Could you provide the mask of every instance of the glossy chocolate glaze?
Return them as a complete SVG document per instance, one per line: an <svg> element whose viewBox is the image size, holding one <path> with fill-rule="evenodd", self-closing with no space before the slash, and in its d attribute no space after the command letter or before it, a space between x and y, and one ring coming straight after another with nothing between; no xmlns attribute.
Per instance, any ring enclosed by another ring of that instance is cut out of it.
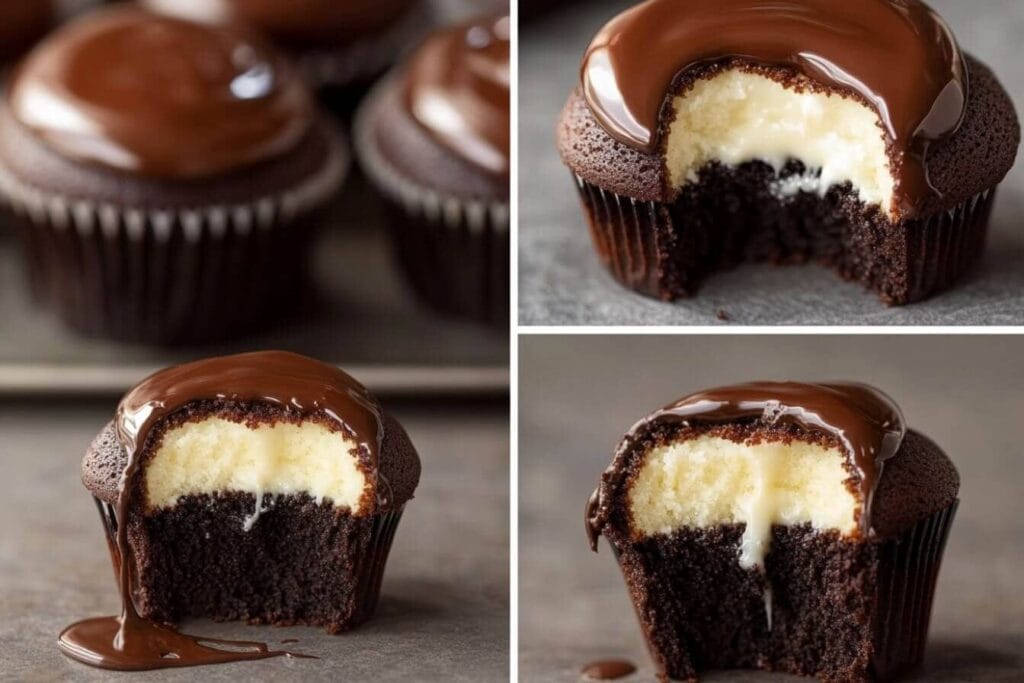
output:
<svg viewBox="0 0 1024 683"><path fill-rule="evenodd" d="M0 61L6 61L18 56L46 33L57 19L56 0L9 0L0 4Z"/></svg>
<svg viewBox="0 0 1024 683"><path fill-rule="evenodd" d="M314 113L311 94L285 61L248 31L233 27L213 27L156 15L130 6L99 10L71 23L51 35L28 56L16 73L7 100L14 118L60 155L82 163L99 164L121 172L174 180L193 180L227 174L293 150L310 128Z"/></svg>
<svg viewBox="0 0 1024 683"><path fill-rule="evenodd" d="M581 671L581 675L585 678L593 680L614 680L628 676L632 674L636 671L636 666L631 662L625 660L611 659L592 662L584 666Z"/></svg>
<svg viewBox="0 0 1024 683"><path fill-rule="evenodd" d="M270 649L266 644L189 636L139 617L131 596L137 578L128 539L129 516L141 472L140 456L152 428L175 412L196 401L209 400L267 403L306 415L325 416L337 422L338 427L357 442L362 453L376 464L382 437L381 409L368 390L341 369L292 353L269 351L207 359L163 370L142 381L121 400L115 420L116 433L127 454L127 463L120 482L116 513L116 553L122 609L120 616L100 617L77 622L63 631L58 643L65 654L84 663L108 669L141 670L211 664L279 656L302 656ZM378 489L387 490L386 482L378 480Z"/></svg>
<svg viewBox="0 0 1024 683"><path fill-rule="evenodd" d="M846 451L848 465L861 496L861 531L866 537L871 531L870 506L885 463L898 452L906 432L903 416L897 405L882 392L866 385L854 383L830 383L757 382L707 390L686 397L652 414L637 424L626 437L601 484L588 501L586 512L587 529L592 548L596 549L598 537L607 518L610 489L622 481L625 455L652 423L681 423L685 425L713 425L752 421L766 425L792 425L806 431L834 437Z"/></svg>
<svg viewBox="0 0 1024 683"><path fill-rule="evenodd" d="M487 173L508 178L510 165L510 93L509 48L510 26L508 16L475 21L446 29L432 35L409 60L404 81L405 102L411 116L441 144Z"/></svg>
<svg viewBox="0 0 1024 683"><path fill-rule="evenodd" d="M385 29L416 4L418 0L156 0L143 0L146 6L174 15L212 23L235 21L247 23L265 33L276 41L296 48L342 44Z"/></svg>
<svg viewBox="0 0 1024 683"><path fill-rule="evenodd" d="M617 16L600 31L588 49L581 70L583 92L594 115L612 136L626 144L652 153L658 149L674 81L692 68L727 59L758 66L781 67L799 72L826 89L856 97L878 112L886 133L897 187L894 206L904 213L935 191L929 184L926 159L928 144L956 132L966 107L968 85L965 61L952 34L943 21L920 0L857 0L849 3L830 0L724 0L714 3L703 0L649 0Z"/></svg>

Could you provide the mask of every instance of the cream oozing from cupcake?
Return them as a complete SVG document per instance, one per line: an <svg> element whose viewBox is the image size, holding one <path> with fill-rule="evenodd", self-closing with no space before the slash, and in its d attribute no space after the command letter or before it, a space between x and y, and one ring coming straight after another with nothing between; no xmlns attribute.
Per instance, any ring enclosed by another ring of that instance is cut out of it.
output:
<svg viewBox="0 0 1024 683"><path fill-rule="evenodd" d="M703 529L740 524L745 526L739 552L739 564L746 569L762 568L770 546L772 525L795 526L807 524L820 531L835 531L844 536L857 535L861 503L848 483L847 455L841 448L800 441L754 441L742 443L715 436L704 435L652 448L644 457L643 462L628 491L628 504L634 533L643 536L667 535L684 528Z"/></svg>
<svg viewBox="0 0 1024 683"><path fill-rule="evenodd" d="M693 82L692 86L672 100L673 115L665 144L665 162L670 182L676 190L698 180L701 169L713 161L731 167L758 160L771 165L778 174L790 160L800 161L807 170L802 174L778 179L772 189L777 196L788 197L804 192L824 195L830 188L849 182L863 203L880 207L887 214L892 213L896 181L892 172L882 121L874 110L852 97L810 89L795 89L767 76L732 67Z"/></svg>
<svg viewBox="0 0 1024 683"><path fill-rule="evenodd" d="M249 493L256 499L254 510L244 521L245 530L250 530L264 510L264 499L269 496L307 494L318 503L329 502L355 516L363 514L371 498L367 495L370 485L359 457L359 445L343 432L329 429L319 421L263 423L242 423L214 415L169 428L146 466L143 480L149 509L172 509L182 497L231 493Z"/></svg>

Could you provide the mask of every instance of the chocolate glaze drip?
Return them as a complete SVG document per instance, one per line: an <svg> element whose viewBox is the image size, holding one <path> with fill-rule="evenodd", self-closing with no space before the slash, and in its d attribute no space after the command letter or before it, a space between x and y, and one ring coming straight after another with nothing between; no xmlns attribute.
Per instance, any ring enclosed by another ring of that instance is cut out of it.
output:
<svg viewBox="0 0 1024 683"><path fill-rule="evenodd" d="M636 670L636 666L627 660L610 659L608 660L602 660L590 663L582 668L581 673L585 678L596 680L613 680L625 677L633 674Z"/></svg>
<svg viewBox="0 0 1024 683"><path fill-rule="evenodd" d="M14 117L60 155L78 161L163 179L184 180L215 176L256 164L292 150L307 132L313 120L312 97L287 63L252 34L238 27L212 27L153 14L131 7L119 7L92 13L52 34L28 56L16 74L7 99Z"/></svg>
<svg viewBox="0 0 1024 683"><path fill-rule="evenodd" d="M652 414L634 426L621 445L612 464L588 502L586 512L587 530L592 549L596 550L598 538L607 519L612 491L624 475L624 457L652 423L667 422L688 425L712 425L742 422L758 422L767 425L794 425L806 431L832 436L844 447L862 502L861 529L864 536L871 533L871 503L885 462L897 453L907 430L901 411L890 398L878 390L863 384L849 383L808 384L785 382L757 382L708 390L688 396Z"/></svg>
<svg viewBox="0 0 1024 683"><path fill-rule="evenodd" d="M885 129L896 186L894 208L907 213L922 199L936 192L929 184L926 159L928 145L957 131L964 115L968 90L966 63L951 32L939 16L919 0L858 0L850 3L831 0L724 0L714 3L703 0L649 0L617 16L600 31L588 49L581 70L583 92L596 118L611 135L625 144L653 153L658 149L674 81L691 68L733 59L754 65L794 69L829 90L856 97L878 112Z"/></svg>
<svg viewBox="0 0 1024 683"><path fill-rule="evenodd" d="M320 45L342 44L381 30L390 25L416 4L417 0L273 0L143 0L146 6L166 13L209 23L236 21L247 23L264 32L277 41L298 48Z"/></svg>
<svg viewBox="0 0 1024 683"><path fill-rule="evenodd" d="M337 368L295 354L274 351L252 353L208 359L167 369L150 376L127 394L120 403L115 422L118 439L127 452L127 463L121 478L117 506L116 554L122 609L120 616L100 617L77 622L63 631L58 642L64 654L90 665L117 670L143 670L211 664L281 656L304 656L270 649L266 644L246 641L232 641L186 635L139 617L131 596L137 576L128 539L129 514L142 470L139 455L146 447L151 428L179 410L196 401L209 400L268 403L308 415L323 415L337 422L339 428L354 439L375 473L382 435L380 407L370 393L354 379ZM388 488L378 475L378 490ZM221 649L215 645L246 649L242 651ZM378 505L386 504L388 496L378 497Z"/></svg>
<svg viewBox="0 0 1024 683"><path fill-rule="evenodd" d="M404 90L406 107L414 119L440 143L467 161L495 176L508 177L510 165L510 123L509 20L507 16L459 25L436 33L411 58L405 75Z"/></svg>

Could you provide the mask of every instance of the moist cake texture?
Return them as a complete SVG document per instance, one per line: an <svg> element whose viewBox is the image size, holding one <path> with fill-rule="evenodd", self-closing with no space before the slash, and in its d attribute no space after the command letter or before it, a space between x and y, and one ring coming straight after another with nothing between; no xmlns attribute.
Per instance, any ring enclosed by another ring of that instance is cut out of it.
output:
<svg viewBox="0 0 1024 683"><path fill-rule="evenodd" d="M647 295L667 300L693 295L709 275L745 262L797 263L816 259L847 279L860 281L891 305L918 301L953 285L982 250L994 189L1013 165L1019 143L1019 126L1012 102L989 69L962 51L949 29L925 3L872 0L860 3L804 2L760 3L736 0L721 4L648 0L614 18L596 35L583 60L580 84L570 96L559 123L558 146L577 183L599 256L620 282Z"/></svg>
<svg viewBox="0 0 1024 683"><path fill-rule="evenodd" d="M945 540L956 508L959 478L950 460L927 437L906 428L900 410L881 392L859 384L756 383L710 390L686 397L638 423L624 439L587 508L587 529L595 551L600 534L607 538L619 562L654 660L665 679L693 680L708 669L756 668L816 677L825 681L886 681L919 664L923 656L934 588Z"/></svg>

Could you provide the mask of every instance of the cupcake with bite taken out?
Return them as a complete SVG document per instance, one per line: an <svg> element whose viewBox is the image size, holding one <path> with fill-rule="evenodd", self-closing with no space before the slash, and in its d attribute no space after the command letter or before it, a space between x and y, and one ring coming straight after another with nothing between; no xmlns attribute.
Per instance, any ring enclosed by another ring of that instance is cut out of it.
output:
<svg viewBox="0 0 1024 683"><path fill-rule="evenodd" d="M750 0L648 0L621 13L601 29L585 53L578 85L570 95L558 125L558 147L578 189L598 256L620 284L663 301L693 296L708 277L746 262L793 263L816 261L877 294L886 304L901 305L920 301L954 286L982 254L996 189L1015 161L1021 133L1012 101L989 68L963 50L944 21L921 0L789 0L767 3Z"/></svg>

